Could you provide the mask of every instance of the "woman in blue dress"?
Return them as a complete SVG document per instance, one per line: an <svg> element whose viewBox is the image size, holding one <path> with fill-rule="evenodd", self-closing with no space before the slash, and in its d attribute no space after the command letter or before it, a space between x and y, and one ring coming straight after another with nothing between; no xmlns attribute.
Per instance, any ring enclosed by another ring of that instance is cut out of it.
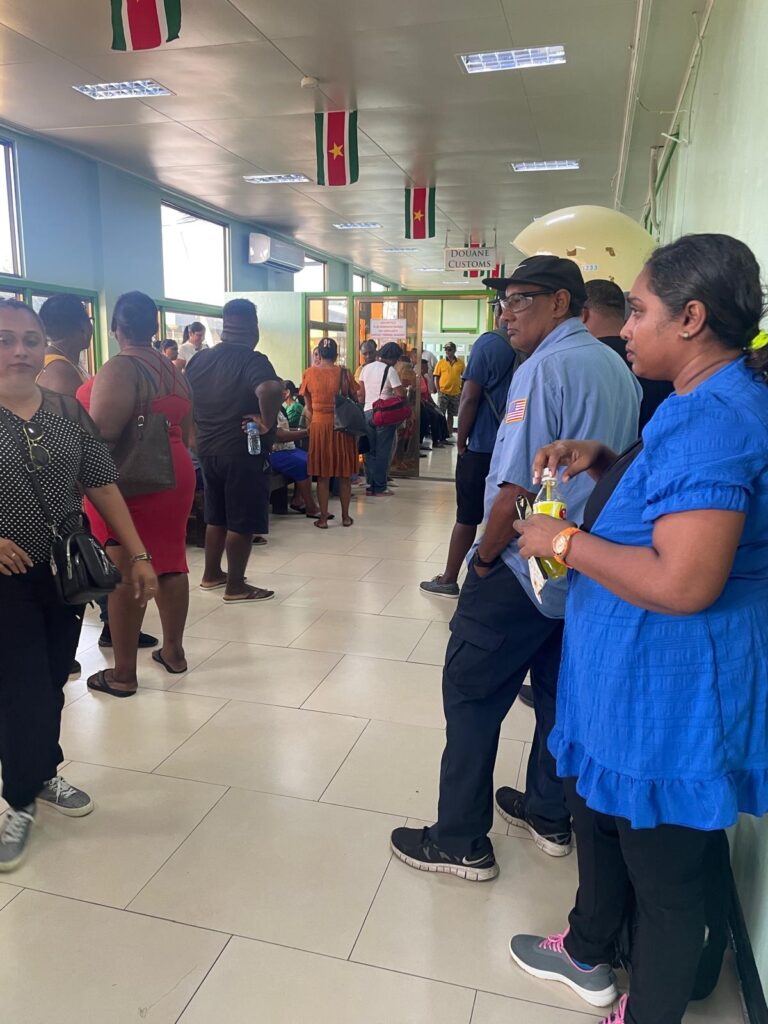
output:
<svg viewBox="0 0 768 1024"><path fill-rule="evenodd" d="M629 318L623 331L629 361L638 377L673 381L675 389L643 431L642 443L621 457L594 442L559 441L539 453L534 471L565 465L566 477L586 470L599 481L588 531L540 515L518 524L522 555L556 556L571 569L556 724L548 743L569 790L578 842L579 890L566 932L548 937L514 936L511 955L522 968L537 977L564 982L593 1005L608 1006L618 997L611 965L628 906L635 906L630 992L604 1024L681 1024L707 938L706 899L712 899L711 864L727 850L725 832L741 812L759 816L768 811L768 460L768 348L758 326L765 306L757 260L743 243L724 235L691 235L655 251L631 290Z"/></svg>

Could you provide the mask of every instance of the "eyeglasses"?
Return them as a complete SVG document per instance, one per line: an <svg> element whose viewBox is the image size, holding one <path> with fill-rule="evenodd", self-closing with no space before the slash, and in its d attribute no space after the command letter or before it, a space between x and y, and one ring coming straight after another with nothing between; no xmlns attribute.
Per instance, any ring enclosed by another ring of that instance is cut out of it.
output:
<svg viewBox="0 0 768 1024"><path fill-rule="evenodd" d="M29 459L25 465L29 473L38 472L48 466L50 462L50 453L41 443L45 438L45 432L41 426L32 422L24 422L23 427L23 432L29 455Z"/></svg>
<svg viewBox="0 0 768 1024"><path fill-rule="evenodd" d="M531 305L535 297L541 295L553 294L553 290L543 290L529 293L517 293L499 300L502 310L517 313L523 311Z"/></svg>

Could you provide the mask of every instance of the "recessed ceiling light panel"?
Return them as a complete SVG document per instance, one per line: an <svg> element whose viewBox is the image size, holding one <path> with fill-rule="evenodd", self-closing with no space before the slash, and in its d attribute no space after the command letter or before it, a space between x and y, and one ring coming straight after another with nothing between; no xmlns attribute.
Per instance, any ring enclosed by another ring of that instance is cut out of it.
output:
<svg viewBox="0 0 768 1024"><path fill-rule="evenodd" d="M417 247L387 247L380 250L381 252L391 254L404 254L415 253L419 251Z"/></svg>
<svg viewBox="0 0 768 1024"><path fill-rule="evenodd" d="M243 176L243 180L248 183L255 184L285 184L306 183L311 180L303 174L267 174L263 175L249 175Z"/></svg>
<svg viewBox="0 0 768 1024"><path fill-rule="evenodd" d="M515 172L532 172L547 171L580 170L580 162L577 160L555 160L553 161L534 161L514 162L511 166Z"/></svg>
<svg viewBox="0 0 768 1024"><path fill-rule="evenodd" d="M564 46L560 45L545 46L465 54L458 56L467 74L474 74L501 71L526 69L536 67L558 65L566 63L566 55Z"/></svg>
<svg viewBox="0 0 768 1024"><path fill-rule="evenodd" d="M76 85L71 88L95 100L130 99L169 96L174 95L171 91L152 79L105 83Z"/></svg>
<svg viewBox="0 0 768 1024"><path fill-rule="evenodd" d="M382 225L376 222L345 222L341 223L336 223L332 226L339 230L369 230L380 229Z"/></svg>
<svg viewBox="0 0 768 1024"><path fill-rule="evenodd" d="M417 272L422 273L430 273L445 272L444 267L420 267L422 268L417 268Z"/></svg>

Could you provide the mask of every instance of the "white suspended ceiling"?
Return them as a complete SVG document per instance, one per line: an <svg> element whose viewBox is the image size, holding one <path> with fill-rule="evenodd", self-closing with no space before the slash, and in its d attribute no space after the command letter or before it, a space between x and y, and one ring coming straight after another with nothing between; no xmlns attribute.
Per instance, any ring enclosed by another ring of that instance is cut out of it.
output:
<svg viewBox="0 0 768 1024"><path fill-rule="evenodd" d="M474 233L490 243L495 236L508 263L516 258L510 241L534 217L563 206L584 203L613 205L612 183L618 166L637 7L637 0L183 0L182 38L155 51L112 53L109 0L0 0L0 119L116 165L234 215L259 224L410 286L440 287L451 275L419 274L418 267L440 265L447 233L450 244L462 244ZM640 78L622 209L639 217L647 194L649 149L666 129L696 33L695 13L705 0L655 0ZM360 181L346 188L323 188L315 185L314 110L347 107L359 109ZM458 53L562 43L568 53L566 65L469 76L459 66ZM437 187L437 237L432 241L406 243L403 231L404 187L434 183ZM153 78L176 94L165 98L95 102L71 89L77 83ZM580 171L515 175L511 160L579 159ZM291 172L308 175L310 184L257 186L241 181L244 174ZM339 221L379 221L376 232L338 232L332 225ZM410 244L419 246L416 254L384 254L382 248ZM305 74L319 79L317 91L299 88Z"/></svg>

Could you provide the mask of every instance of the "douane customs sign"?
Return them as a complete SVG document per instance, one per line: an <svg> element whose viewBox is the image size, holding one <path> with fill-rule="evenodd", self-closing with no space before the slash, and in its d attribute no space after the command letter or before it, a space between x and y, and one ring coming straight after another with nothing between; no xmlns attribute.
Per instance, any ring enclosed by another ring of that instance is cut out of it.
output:
<svg viewBox="0 0 768 1024"><path fill-rule="evenodd" d="M465 247L444 248L444 266L446 271L465 271L470 270L493 271L497 264L496 248L492 246L465 246Z"/></svg>

